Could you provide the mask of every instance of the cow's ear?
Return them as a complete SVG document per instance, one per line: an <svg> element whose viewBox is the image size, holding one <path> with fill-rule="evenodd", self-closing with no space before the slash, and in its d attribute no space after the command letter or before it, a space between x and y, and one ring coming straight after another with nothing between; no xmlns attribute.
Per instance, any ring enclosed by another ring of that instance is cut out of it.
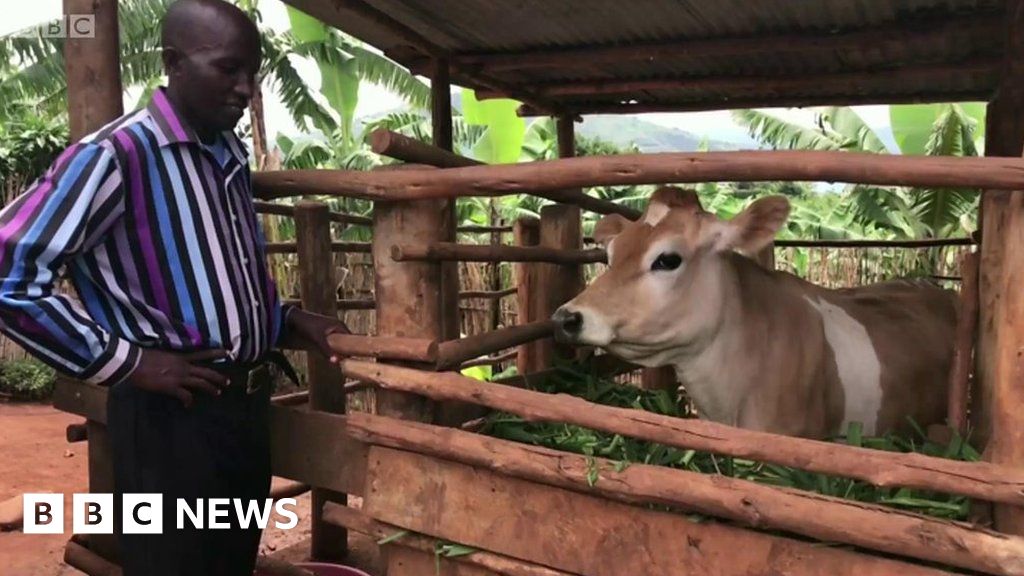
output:
<svg viewBox="0 0 1024 576"><path fill-rule="evenodd" d="M604 216L596 223L593 234L595 241L606 248L611 241L620 233L629 222L629 220L620 214L609 214Z"/></svg>
<svg viewBox="0 0 1024 576"><path fill-rule="evenodd" d="M786 196L770 196L756 200L738 215L724 224L724 228L716 243L716 249L721 251L734 250L751 256L770 244L785 223L790 211L790 204Z"/></svg>

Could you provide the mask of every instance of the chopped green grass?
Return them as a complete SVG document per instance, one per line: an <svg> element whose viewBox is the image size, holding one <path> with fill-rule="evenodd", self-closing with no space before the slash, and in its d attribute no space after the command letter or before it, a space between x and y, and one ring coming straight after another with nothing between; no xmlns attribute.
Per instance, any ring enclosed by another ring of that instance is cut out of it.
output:
<svg viewBox="0 0 1024 576"><path fill-rule="evenodd" d="M820 494L882 505L945 519L966 520L970 504L969 498L929 491L896 487L882 488L860 481L810 472L792 468L667 446L567 424L528 422L513 414L495 413L488 417L480 432L495 437L584 455L609 459L617 462L616 469L625 468L630 463L641 463L710 474L719 474L766 484L815 492ZM531 384L531 388L541 392L570 394L598 404L642 410L675 417L693 417L674 391L649 391L618 383L609 378L598 376L585 365L561 365L553 375ZM864 437L859 424L853 424L845 435L832 441L892 452L910 452L963 461L977 461L980 455L963 439L955 436L947 446L930 441L919 427L914 426L915 433L909 437L890 435L879 437ZM591 484L598 481L596 466L587 478Z"/></svg>

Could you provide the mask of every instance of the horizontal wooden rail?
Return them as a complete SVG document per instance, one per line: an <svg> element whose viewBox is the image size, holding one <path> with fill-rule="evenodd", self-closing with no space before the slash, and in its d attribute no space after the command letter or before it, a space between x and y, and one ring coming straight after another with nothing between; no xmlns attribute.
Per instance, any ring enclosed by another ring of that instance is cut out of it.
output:
<svg viewBox="0 0 1024 576"><path fill-rule="evenodd" d="M466 167L484 165L481 161L462 156L450 151L386 129L376 129L370 135L370 147L373 152L412 164L420 164L443 168Z"/></svg>
<svg viewBox="0 0 1024 576"><path fill-rule="evenodd" d="M974 245L978 243L972 238L966 237L958 237L956 238L914 239L904 240L847 239L828 240L824 239L776 239L773 243L775 247L830 248L918 248ZM584 235L583 240L584 244L596 244L595 238Z"/></svg>
<svg viewBox="0 0 1024 576"><path fill-rule="evenodd" d="M772 487L745 480L634 463L620 470L612 460L589 457L482 436L465 431L355 412L347 417L350 434L365 442L446 459L545 484L600 495L630 503L659 504L731 520L753 527L779 529L828 542L839 542L878 551L1000 575L1020 574L1024 567L1024 539L904 511L792 489Z"/></svg>
<svg viewBox="0 0 1024 576"><path fill-rule="evenodd" d="M773 244L777 247L837 248L917 248L973 245L977 243L971 238L962 237L958 238L945 238L898 240L845 239L830 240L818 239L801 240L797 239L776 239Z"/></svg>
<svg viewBox="0 0 1024 576"><path fill-rule="evenodd" d="M324 522L370 536L375 540L379 540L390 537L402 530L398 527L378 521L357 510L341 504L326 502L323 507L323 517ZM567 573L527 563L483 550L479 550L459 559L488 570L488 574L492 573L513 576L573 576ZM395 540L392 544L408 547L432 554L436 554L436 539L416 534L407 534Z"/></svg>
<svg viewBox="0 0 1024 576"><path fill-rule="evenodd" d="M254 206L257 213L293 217L295 211L293 206L286 205L256 200ZM357 226L372 226L372 219L364 217L335 212L331 212L329 217L332 223L340 223Z"/></svg>
<svg viewBox="0 0 1024 576"><path fill-rule="evenodd" d="M301 391L283 394L271 397L270 402L275 405L284 406L293 406L305 404L309 401L309 390L303 390Z"/></svg>
<svg viewBox="0 0 1024 576"><path fill-rule="evenodd" d="M87 426L86 422L76 423L67 425L66 430L66 441L69 443L75 443L87 440L88 437Z"/></svg>
<svg viewBox="0 0 1024 576"><path fill-rule="evenodd" d="M374 200L407 200L477 196L493 196L563 190L590 186L735 181L815 181L924 187L955 187L1008 190L1024 190L1024 159L1011 157L912 156L832 151L794 151L782 150L635 154L570 158L513 164L442 169L417 169L369 172L314 170L257 173L264 188L276 194L293 195L297 189L304 193L359 197Z"/></svg>
<svg viewBox="0 0 1024 576"><path fill-rule="evenodd" d="M372 382L384 388L423 395L436 400L459 400L513 413L538 421L568 423L681 448L698 450L798 468L814 472L858 479L879 486L902 486L964 495L984 500L1019 505L1024 504L1024 470L982 462L964 462L913 454L896 453L741 429L704 420L675 418L637 410L604 406L570 396L556 396L493 383L485 383L453 373L433 374L411 369L345 360L343 370L349 377Z"/></svg>
<svg viewBox="0 0 1024 576"><path fill-rule="evenodd" d="M569 250L556 248L532 246L477 245L449 243L436 243L432 244L409 244L391 246L391 257L397 261L454 261L477 262L544 262L564 264L575 264L605 262L607 257L604 251L599 249L579 250Z"/></svg>
<svg viewBox="0 0 1024 576"><path fill-rule="evenodd" d="M356 242L331 242L331 248L332 252L350 253L371 253L372 243ZM297 246L295 242L270 242L266 244L266 254L293 254L297 253Z"/></svg>
<svg viewBox="0 0 1024 576"><path fill-rule="evenodd" d="M332 350L342 357L367 357L433 363L437 360L439 348L435 341L426 339L342 334L329 334L327 340Z"/></svg>
<svg viewBox="0 0 1024 576"><path fill-rule="evenodd" d="M461 226L456 229L459 233L510 233L514 230L512 226Z"/></svg>
<svg viewBox="0 0 1024 576"><path fill-rule="evenodd" d="M371 310L375 308L376 304L375 300L357 299L340 299L336 301L337 310ZM282 299L283 303L301 306L301 299Z"/></svg>
<svg viewBox="0 0 1024 576"><path fill-rule="evenodd" d="M441 168L456 168L486 165L479 161L461 156L427 143L422 142L394 132L378 129L371 136L371 147L374 152L413 164L423 164ZM633 209L588 195L579 190L551 190L536 194L552 201L570 203L599 214L617 213L632 219L639 217L639 212Z"/></svg>
<svg viewBox="0 0 1024 576"><path fill-rule="evenodd" d="M442 370L447 370L458 366L467 361L529 342L550 336L557 324L550 320L545 320L496 330L482 334L454 340L445 341L438 344L437 349L437 369Z"/></svg>
<svg viewBox="0 0 1024 576"><path fill-rule="evenodd" d="M311 488L308 484L292 481L287 481L277 487L270 490L269 497L274 500L277 500L285 498L292 498L309 492Z"/></svg>
<svg viewBox="0 0 1024 576"><path fill-rule="evenodd" d="M123 573L121 567L107 560L84 545L75 539L68 541L65 546L63 560L66 564L90 576L122 576Z"/></svg>
<svg viewBox="0 0 1024 576"><path fill-rule="evenodd" d="M517 293L518 289L516 288L510 288L496 291L463 291L459 293L460 299L471 299L475 298L484 299L500 299Z"/></svg>
<svg viewBox="0 0 1024 576"><path fill-rule="evenodd" d="M518 351L514 350L498 356L480 358L468 361L461 364L458 368L463 369L480 366L492 366L513 360L518 356Z"/></svg>

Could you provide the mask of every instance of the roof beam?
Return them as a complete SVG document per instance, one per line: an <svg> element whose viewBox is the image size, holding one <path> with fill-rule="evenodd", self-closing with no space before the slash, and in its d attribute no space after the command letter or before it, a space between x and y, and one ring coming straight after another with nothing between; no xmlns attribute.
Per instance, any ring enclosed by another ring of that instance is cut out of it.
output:
<svg viewBox="0 0 1024 576"><path fill-rule="evenodd" d="M491 73L505 71L544 68L570 68L578 66L643 61L651 62L679 58L708 58L762 54L766 52L812 52L826 50L864 49L865 45L884 49L891 45L941 42L951 37L991 32L992 37L998 37L1003 28L1003 16L999 14L985 14L977 16L949 18L916 23L912 25L894 25L837 33L790 33L786 34L695 39L681 39L676 41L612 46L584 46L547 50L527 50L511 52L457 53L452 55L452 64L460 68L474 68Z"/></svg>
<svg viewBox="0 0 1024 576"><path fill-rule="evenodd" d="M788 76L712 76L663 79L613 80L589 80L544 84L537 87L537 93L546 97L609 95L619 94L635 98L645 92L676 91L738 93L761 90L785 92L798 91L824 91L841 90L855 93L871 83L897 83L914 82L929 83L938 82L962 75L998 74L1002 60L998 58L982 58L955 64L935 64L903 66L896 68L850 72L807 74ZM495 95L486 92L481 98Z"/></svg>
<svg viewBox="0 0 1024 576"><path fill-rule="evenodd" d="M823 106L831 105L908 104L985 101L991 99L991 90L977 90L975 91L954 91L942 93L910 94L878 94L855 96L839 94L820 96L751 96L733 99L724 98L686 101L682 102L663 101L639 102L632 104L604 103L584 103L569 106L572 113L578 115L640 114L646 113L687 112L740 109L745 108L777 108ZM522 116L537 116L539 112L523 105L518 112Z"/></svg>

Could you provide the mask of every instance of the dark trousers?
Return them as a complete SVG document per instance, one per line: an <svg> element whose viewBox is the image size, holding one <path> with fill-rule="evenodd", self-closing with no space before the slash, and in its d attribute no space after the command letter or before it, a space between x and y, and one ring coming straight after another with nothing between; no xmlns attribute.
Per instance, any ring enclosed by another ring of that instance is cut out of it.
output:
<svg viewBox="0 0 1024 576"><path fill-rule="evenodd" d="M268 424L270 388L268 377L259 377L260 388L248 394L244 377L235 382L218 397L195 391L193 405L186 409L178 399L141 390L123 382L113 387L108 397L108 428L111 440L115 483L115 531L118 535L124 576L252 576L262 530L252 521L247 529L239 527L233 499L240 499L244 511L253 499L262 509L268 497L271 478ZM122 534L120 504L124 493L163 494L163 534ZM188 514L183 517L184 529L177 529L177 499L185 498L194 514L198 499L203 499L203 529L195 529ZM217 521L230 523L231 529L209 529L209 498L230 498L227 516L219 515Z"/></svg>

